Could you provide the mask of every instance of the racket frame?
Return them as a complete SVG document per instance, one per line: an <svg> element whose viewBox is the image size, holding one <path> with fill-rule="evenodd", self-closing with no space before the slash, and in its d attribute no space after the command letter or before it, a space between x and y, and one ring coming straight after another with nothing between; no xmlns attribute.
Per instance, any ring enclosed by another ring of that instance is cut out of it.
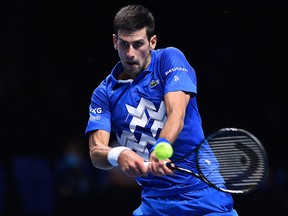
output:
<svg viewBox="0 0 288 216"><path fill-rule="evenodd" d="M238 128L222 128L216 131L215 131L204 138L198 146L183 157L179 159L169 162L166 163L166 166L172 170L174 170L186 173L198 178L210 186L220 191L232 194L246 194L250 193L254 191L263 185L267 178L269 170L267 153L266 152L261 142L251 133L246 130ZM249 137L256 143L261 151L262 155L264 159L265 167L265 173L263 177L256 187L244 189L243 190L229 189L215 184L208 180L202 172L198 163L198 152L202 145L206 142L212 139L220 134L232 132L237 132L235 131L240 132L245 134ZM193 153L194 152L196 152L196 158L197 156L196 164L196 168L198 173L196 173L188 169L174 165L176 164L174 163L184 158Z"/></svg>

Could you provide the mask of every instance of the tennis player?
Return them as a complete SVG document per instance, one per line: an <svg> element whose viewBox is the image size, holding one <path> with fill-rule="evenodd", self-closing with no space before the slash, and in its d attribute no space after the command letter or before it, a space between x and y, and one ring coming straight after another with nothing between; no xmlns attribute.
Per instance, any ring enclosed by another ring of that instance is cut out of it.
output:
<svg viewBox="0 0 288 216"><path fill-rule="evenodd" d="M161 141L173 146L174 154L170 159L173 161L182 157L197 146L204 137L196 99L197 87L195 71L188 62L184 54L178 48L172 47L156 49L157 37L154 33L155 24L153 15L148 9L140 5L129 5L119 10L114 19L114 25L113 44L118 53L120 60L114 67L111 72L94 91L92 95L89 111L90 116L85 133L89 140L90 155L93 165L98 169L109 170L119 165L120 170L128 176L135 178L142 188L141 205L133 212L134 216L143 215L147 216L152 215L196 215L219 215L223 216L237 215L237 211L233 208L234 202L230 194L213 189L201 180L192 176L178 172L173 173L165 164L163 160L157 160L154 153L154 147ZM195 155L191 154L178 162L180 166L195 170ZM119 146L109 146L111 133L117 137Z"/></svg>

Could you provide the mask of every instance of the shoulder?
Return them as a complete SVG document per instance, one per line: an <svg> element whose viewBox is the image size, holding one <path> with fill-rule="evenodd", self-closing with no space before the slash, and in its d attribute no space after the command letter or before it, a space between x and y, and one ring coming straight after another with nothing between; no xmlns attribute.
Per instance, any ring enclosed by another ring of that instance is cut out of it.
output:
<svg viewBox="0 0 288 216"><path fill-rule="evenodd" d="M165 47L167 48L158 49L155 51L155 55L158 60L160 60L160 59L165 62L167 61L169 62L177 59L181 61L185 59L187 59L186 58L183 52L179 49L175 47Z"/></svg>
<svg viewBox="0 0 288 216"><path fill-rule="evenodd" d="M162 48L155 50L158 55L164 55L177 54L181 54L182 56L183 52L181 50L175 47L165 47L167 48Z"/></svg>

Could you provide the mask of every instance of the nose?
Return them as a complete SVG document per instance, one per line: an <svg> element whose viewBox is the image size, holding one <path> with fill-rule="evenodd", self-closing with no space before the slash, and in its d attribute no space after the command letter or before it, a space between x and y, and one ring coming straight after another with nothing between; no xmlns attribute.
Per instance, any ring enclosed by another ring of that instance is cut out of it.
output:
<svg viewBox="0 0 288 216"><path fill-rule="evenodd" d="M126 52L127 57L129 57L130 58L134 56L134 49L132 45L130 45L127 49L127 54Z"/></svg>

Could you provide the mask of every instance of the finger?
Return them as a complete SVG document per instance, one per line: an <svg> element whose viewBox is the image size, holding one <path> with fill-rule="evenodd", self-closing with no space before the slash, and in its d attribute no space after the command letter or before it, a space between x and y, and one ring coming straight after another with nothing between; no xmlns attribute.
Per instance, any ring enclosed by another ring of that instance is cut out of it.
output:
<svg viewBox="0 0 288 216"><path fill-rule="evenodd" d="M165 167L164 163L162 161L162 164L157 162L150 162L148 166L148 169L151 174L158 176L162 176L166 174L166 173L165 169L167 169L169 168L165 168ZM168 171L170 170L166 170Z"/></svg>

